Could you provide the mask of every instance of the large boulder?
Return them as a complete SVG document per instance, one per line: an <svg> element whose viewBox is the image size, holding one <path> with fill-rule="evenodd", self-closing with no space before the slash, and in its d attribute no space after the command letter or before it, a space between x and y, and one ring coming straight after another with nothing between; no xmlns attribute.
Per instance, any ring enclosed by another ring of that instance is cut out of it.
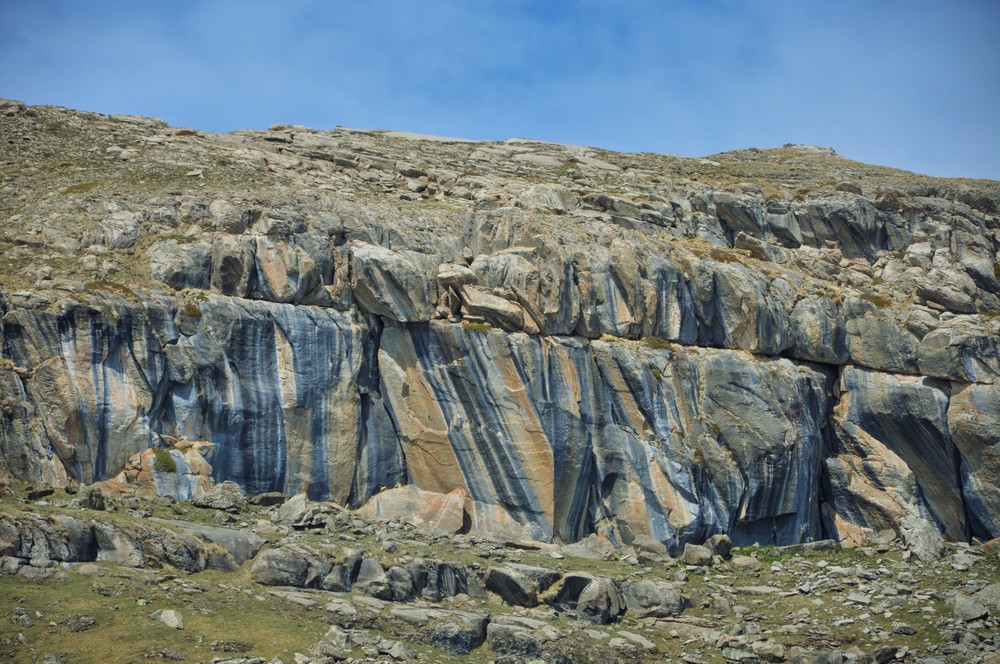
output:
<svg viewBox="0 0 1000 664"><path fill-rule="evenodd" d="M488 616L464 612L448 612L441 618L433 622L427 630L427 642L434 647L446 653L457 656L466 655L483 644L486 640Z"/></svg>
<svg viewBox="0 0 1000 664"><path fill-rule="evenodd" d="M547 596L545 601L558 611L569 613L581 621L599 624L605 624L614 620L625 610L625 602L619 589L613 580L583 572L572 572L565 575Z"/></svg>
<svg viewBox="0 0 1000 664"><path fill-rule="evenodd" d="M288 545L269 549L256 556L250 571L252 580L263 585L276 586L317 587L323 578L330 573L332 566L327 560L331 557L331 552L313 550L303 545Z"/></svg>
<svg viewBox="0 0 1000 664"><path fill-rule="evenodd" d="M509 567L492 567L487 570L484 579L484 584L487 590L496 594L506 603L513 606L532 607L538 605L538 584L523 570Z"/></svg>
<svg viewBox="0 0 1000 664"><path fill-rule="evenodd" d="M445 561L438 561L428 562L421 560L416 560L405 566L412 580L414 593L419 596L432 601L440 601L445 598L463 594L475 597L485 596L485 592L476 573L471 569Z"/></svg>
<svg viewBox="0 0 1000 664"><path fill-rule="evenodd" d="M380 246L358 242L352 246L352 287L355 300L360 309L400 322L418 322L431 320L437 298L437 286L435 277L439 263L434 258L411 251L396 252Z"/></svg>
<svg viewBox="0 0 1000 664"><path fill-rule="evenodd" d="M213 509L237 514L247 510L249 503L241 488L234 482L225 481L215 486L193 499L192 503L199 507Z"/></svg>
<svg viewBox="0 0 1000 664"><path fill-rule="evenodd" d="M207 289L211 285L212 267L212 246L204 242L181 243L173 239L153 243L147 251L149 258L150 274L151 278L178 290L186 288Z"/></svg>
<svg viewBox="0 0 1000 664"><path fill-rule="evenodd" d="M624 600L629 616L636 618L651 617L666 617L680 614L686 608L690 606L690 602L683 592L683 585L678 583L670 583L647 580L639 580L625 585L623 589Z"/></svg>
<svg viewBox="0 0 1000 664"><path fill-rule="evenodd" d="M599 577L591 581L582 591L577 599L576 606L576 615L578 620L598 624L606 624L617 619L626 608L620 591L614 582L610 579Z"/></svg>
<svg viewBox="0 0 1000 664"><path fill-rule="evenodd" d="M265 540L252 531L239 529L208 526L201 524L183 521L163 520L155 520L174 529L180 529L205 541L219 547L225 552L222 558L211 558L208 566L226 569L233 569L254 558L265 544Z"/></svg>

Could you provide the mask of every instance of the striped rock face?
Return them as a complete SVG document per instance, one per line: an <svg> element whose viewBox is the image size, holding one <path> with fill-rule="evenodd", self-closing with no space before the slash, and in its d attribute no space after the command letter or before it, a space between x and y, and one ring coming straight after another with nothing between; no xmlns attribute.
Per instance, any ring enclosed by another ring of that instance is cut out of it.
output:
<svg viewBox="0 0 1000 664"><path fill-rule="evenodd" d="M652 536L673 548L721 530L731 532L737 542L798 540L819 535L817 486L822 455L826 375L784 360L762 362L745 353L722 351L678 352L650 350L641 344L538 337L464 331L459 325L432 325L419 328L386 328L378 362L389 404L396 420L410 481L423 489L442 493L461 487L473 502L474 523L488 531L498 507L520 525L523 536L572 541L600 529L620 529L629 540L636 535Z"/></svg>
<svg viewBox="0 0 1000 664"><path fill-rule="evenodd" d="M208 441L203 456L215 481L233 480L249 493L277 491L358 507L388 487L409 486L405 499L388 495L371 511L399 516L416 512L432 523L438 505L463 506L447 523L498 537L574 541L596 532L621 543L648 536L675 550L723 531L737 543L788 543L834 535L857 543L871 531L894 527L914 543L996 532L1000 502L994 489L997 385L964 385L848 367L837 373L821 365L727 350L621 340L534 335L442 322L387 326L375 318L328 309L213 296L180 307L167 298L115 299L94 307L67 299L58 309L10 308L4 320L5 343L15 357L34 367L29 379L2 382L6 403L19 403L24 417L0 421L8 473L61 484L73 477L86 483L116 476L143 450L189 440ZM167 493L196 494L204 482L170 488ZM150 487L171 484L161 476Z"/></svg>
<svg viewBox="0 0 1000 664"><path fill-rule="evenodd" d="M936 179L862 164L802 146L723 153L704 160L529 141L455 141L379 132L282 126L223 135L178 131L162 123L0 101L0 133L11 147L0 164L0 479L61 485L110 479L187 498L214 482L232 481L248 493L302 494L393 519L410 515L443 531L466 528L503 538L658 542L675 551L721 532L738 544L834 539L856 543L891 528L919 555L933 556L943 540L1000 537L1000 185L986 181ZM167 451L179 470L165 475L149 465L151 449ZM192 441L204 442L203 454L181 449Z"/></svg>

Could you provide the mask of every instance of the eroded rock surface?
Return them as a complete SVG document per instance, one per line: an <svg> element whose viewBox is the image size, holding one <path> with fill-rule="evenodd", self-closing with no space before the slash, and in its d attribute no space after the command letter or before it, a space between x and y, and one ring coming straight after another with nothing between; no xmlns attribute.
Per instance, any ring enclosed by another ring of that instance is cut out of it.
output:
<svg viewBox="0 0 1000 664"><path fill-rule="evenodd" d="M933 179L843 160L828 151L799 148L736 151L698 160L523 141L456 141L341 129L324 133L295 126L208 136L146 121L6 102L0 125L13 147L5 164L0 246L8 263L0 282L0 476L55 486L101 482L106 490L192 499L229 480L248 495L274 493L357 508L392 519L410 510L414 521L449 533L472 531L501 540L577 540L596 534L618 549L634 541L658 542L674 553L724 532L737 544L787 544L827 538L858 545L890 528L923 557L937 556L944 541L1000 536L997 451L1000 317L1000 190L995 183ZM299 528L323 528L325 512L299 513ZM63 166L45 168L55 153Z"/></svg>

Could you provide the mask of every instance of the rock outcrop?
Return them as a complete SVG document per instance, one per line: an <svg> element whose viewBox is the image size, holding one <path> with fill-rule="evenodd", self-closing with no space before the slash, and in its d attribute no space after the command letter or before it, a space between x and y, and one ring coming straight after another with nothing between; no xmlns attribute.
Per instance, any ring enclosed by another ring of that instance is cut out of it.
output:
<svg viewBox="0 0 1000 664"><path fill-rule="evenodd" d="M703 160L624 154L526 141L466 142L347 130L324 132L288 126L216 136L54 108L9 105L0 127L18 146L5 164L0 244L8 265L0 285L0 476L56 485L113 480L141 492L190 498L208 491L206 479L233 482L248 494L277 492L398 517L405 510L432 527L512 539L576 541L595 532L618 547L643 538L677 551L723 532L737 545L834 539L852 544L892 528L921 556L935 557L943 541L1000 536L997 417L1000 408L1000 188L996 183L942 180L857 164L824 152L796 148L738 151ZM488 638L506 643L524 626L497 626ZM136 152L125 162L108 150L121 144ZM45 167L53 153L77 171ZM594 614L608 619L618 599L608 601ZM158 471L154 449L171 457Z"/></svg>

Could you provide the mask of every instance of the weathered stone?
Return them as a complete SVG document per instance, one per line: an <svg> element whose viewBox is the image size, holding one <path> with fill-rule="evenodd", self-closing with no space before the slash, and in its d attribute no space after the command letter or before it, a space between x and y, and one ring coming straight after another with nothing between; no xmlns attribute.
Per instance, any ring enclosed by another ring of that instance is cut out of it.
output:
<svg viewBox="0 0 1000 664"><path fill-rule="evenodd" d="M162 609L157 611L150 615L150 620L157 620L163 623L168 627L179 630L184 629L184 623L182 615L179 611L172 609Z"/></svg>
<svg viewBox="0 0 1000 664"><path fill-rule="evenodd" d="M103 511L105 508L104 494L99 487L83 485L78 492L78 499L80 506L85 509L89 509L99 511Z"/></svg>
<svg viewBox="0 0 1000 664"><path fill-rule="evenodd" d="M476 286L466 285L459 292L463 307L463 312L467 315L479 317L493 325L508 331L518 331L524 328L525 324L524 310L519 305L504 298L495 296Z"/></svg>
<svg viewBox="0 0 1000 664"><path fill-rule="evenodd" d="M747 572L751 573L759 571L762 567L762 563L756 558L747 556L735 555L730 562L733 568L741 572Z"/></svg>
<svg viewBox="0 0 1000 664"><path fill-rule="evenodd" d="M945 541L998 535L993 386L998 385L996 216L1000 198L990 182L909 179L852 165L823 150L799 147L723 154L704 162L523 141L465 143L392 134L283 128L228 137L168 131L162 123L2 102L3 133L19 146L9 158L17 210L1 224L11 266L0 283L0 477L56 487L97 482L107 496L194 498L215 482L235 482L246 493L304 494L296 518L278 521L273 529L324 527L340 506L357 509L389 486L447 497L447 529L498 539L599 543L609 560L646 537L676 554L712 533L726 533L736 545L786 545L832 536L845 545L870 543L874 534L892 529L916 556L932 560ZM99 555L128 564L166 563L193 570L213 555L186 534L94 527ZM152 162L197 165L159 193L119 185L160 168ZM66 181L73 169L48 167L54 153L94 166L93 182ZM71 136L115 136L94 161L89 140L64 140L51 127L71 128ZM736 172L754 163L752 184L703 177L706 169ZM152 288L135 272L136 247L148 247ZM330 586L343 587L352 570L330 568ZM169 455L178 470L156 469L154 448ZM756 167L765 162L790 169L794 178ZM836 175L828 187L810 175L827 171ZM461 315L493 326L458 325ZM640 563L664 564L644 551Z"/></svg>
<svg viewBox="0 0 1000 664"><path fill-rule="evenodd" d="M283 549L268 549L257 556L251 569L251 577L254 581L263 585L304 587L308 575L309 563L295 552Z"/></svg>
<svg viewBox="0 0 1000 664"><path fill-rule="evenodd" d="M609 579L599 577L592 580L582 591L576 601L576 616L578 620L599 624L604 624L617 620L618 616L625 610L625 603L619 590L613 581Z"/></svg>
<svg viewBox="0 0 1000 664"><path fill-rule="evenodd" d="M417 560L407 565L407 570L410 574L413 584L413 592L420 596L433 601L440 601L444 598L464 594L474 597L480 597L485 596L485 592L479 581L479 577L470 569L446 561L426 562Z"/></svg>
<svg viewBox="0 0 1000 664"><path fill-rule="evenodd" d="M955 446L961 454L960 467L961 488L971 529L974 535L984 538L1000 537L1000 438L1000 385L969 384L954 386L951 392L947 414L948 430Z"/></svg>
<svg viewBox="0 0 1000 664"><path fill-rule="evenodd" d="M565 545L561 548L564 554L592 560L608 560L615 556L616 551L614 546L606 537L602 537L598 535L591 535L574 543Z"/></svg>
<svg viewBox="0 0 1000 664"><path fill-rule="evenodd" d="M986 607L962 593L957 593L949 599L948 603L956 618L965 621L971 621L986 617L990 613Z"/></svg>
<svg viewBox="0 0 1000 664"><path fill-rule="evenodd" d="M320 503L310 500L305 493L299 493L280 504L278 508L271 514L271 522L286 525L298 530L306 529L321 528L327 525L328 515L330 510Z"/></svg>
<svg viewBox="0 0 1000 664"><path fill-rule="evenodd" d="M826 460L832 504L840 516L859 525L875 529L897 526L905 542L918 556L928 559L936 557L940 551L941 533L948 537L959 537L966 525L954 464L957 454L948 432L947 417L948 398L941 386L929 380L883 374L848 368L841 375L841 400L834 413L835 434L838 442L837 455ZM942 473L942 468L953 468L952 472Z"/></svg>
<svg viewBox="0 0 1000 664"><path fill-rule="evenodd" d="M249 560L254 558L265 544L265 540L255 533L244 530L214 527L188 522L162 520L161 522L169 526L183 530L201 539L221 547L228 555L234 565L238 566Z"/></svg>
<svg viewBox="0 0 1000 664"><path fill-rule="evenodd" d="M353 587L357 591L375 598L388 601L393 599L393 581L376 558L364 558L361 562Z"/></svg>
<svg viewBox="0 0 1000 664"><path fill-rule="evenodd" d="M486 639L488 616L468 613L448 612L446 616L433 624L428 632L428 643L439 650L455 656L466 655L483 644Z"/></svg>
<svg viewBox="0 0 1000 664"><path fill-rule="evenodd" d="M232 513L239 513L247 510L248 502L239 486L232 482L224 482L217 485L208 491L192 500L193 504L199 507L226 511Z"/></svg>
<svg viewBox="0 0 1000 664"><path fill-rule="evenodd" d="M436 298L436 280L428 277L436 274L437 264L431 266L424 256L410 251L399 253L377 246L357 242L352 248L353 270L354 280L352 284L355 300L361 309L401 322L427 321L431 319Z"/></svg>
<svg viewBox="0 0 1000 664"><path fill-rule="evenodd" d="M526 574L512 568L506 567L501 568L493 567L487 570L484 579L486 589L500 596L503 601L513 606L532 607L538 605L537 586Z"/></svg>
<svg viewBox="0 0 1000 664"><path fill-rule="evenodd" d="M561 637L563 633L559 630L542 621L528 618L513 616L497 616L487 625L487 641L491 649L499 655L514 656L529 659L542 657L548 643Z"/></svg>
<svg viewBox="0 0 1000 664"><path fill-rule="evenodd" d="M713 551L707 547L688 543L685 545L683 554L681 558L682 562L687 565L704 566L710 565L712 562Z"/></svg>
<svg viewBox="0 0 1000 664"><path fill-rule="evenodd" d="M211 288L225 296L246 297L249 293L251 283L255 276L255 259L256 245L251 237L237 237L226 235L217 235L213 242L211 260Z"/></svg>
<svg viewBox="0 0 1000 664"><path fill-rule="evenodd" d="M389 520L400 519L420 529L427 529L433 532L454 533L462 531L466 527L465 502L465 492L460 488L446 494L440 494L421 490L411 485L384 491L374 496L356 512L369 519Z"/></svg>
<svg viewBox="0 0 1000 664"><path fill-rule="evenodd" d="M707 539L704 546L710 550L714 556L716 555L727 560L731 557L732 541L727 534L715 534Z"/></svg>
<svg viewBox="0 0 1000 664"><path fill-rule="evenodd" d="M178 290L185 288L207 289L210 285L212 272L212 247L205 242L196 242L182 245L173 239L155 243L147 251L150 262L150 277Z"/></svg>
<svg viewBox="0 0 1000 664"><path fill-rule="evenodd" d="M649 617L665 617L679 614L690 605L690 601L684 595L682 591L683 585L675 583L665 583L646 580L642 580L626 584L623 589L624 601L630 616L638 618Z"/></svg>
<svg viewBox="0 0 1000 664"><path fill-rule="evenodd" d="M286 497L281 492L265 492L251 496L250 501L251 505L256 505L264 507L280 506L286 501Z"/></svg>

